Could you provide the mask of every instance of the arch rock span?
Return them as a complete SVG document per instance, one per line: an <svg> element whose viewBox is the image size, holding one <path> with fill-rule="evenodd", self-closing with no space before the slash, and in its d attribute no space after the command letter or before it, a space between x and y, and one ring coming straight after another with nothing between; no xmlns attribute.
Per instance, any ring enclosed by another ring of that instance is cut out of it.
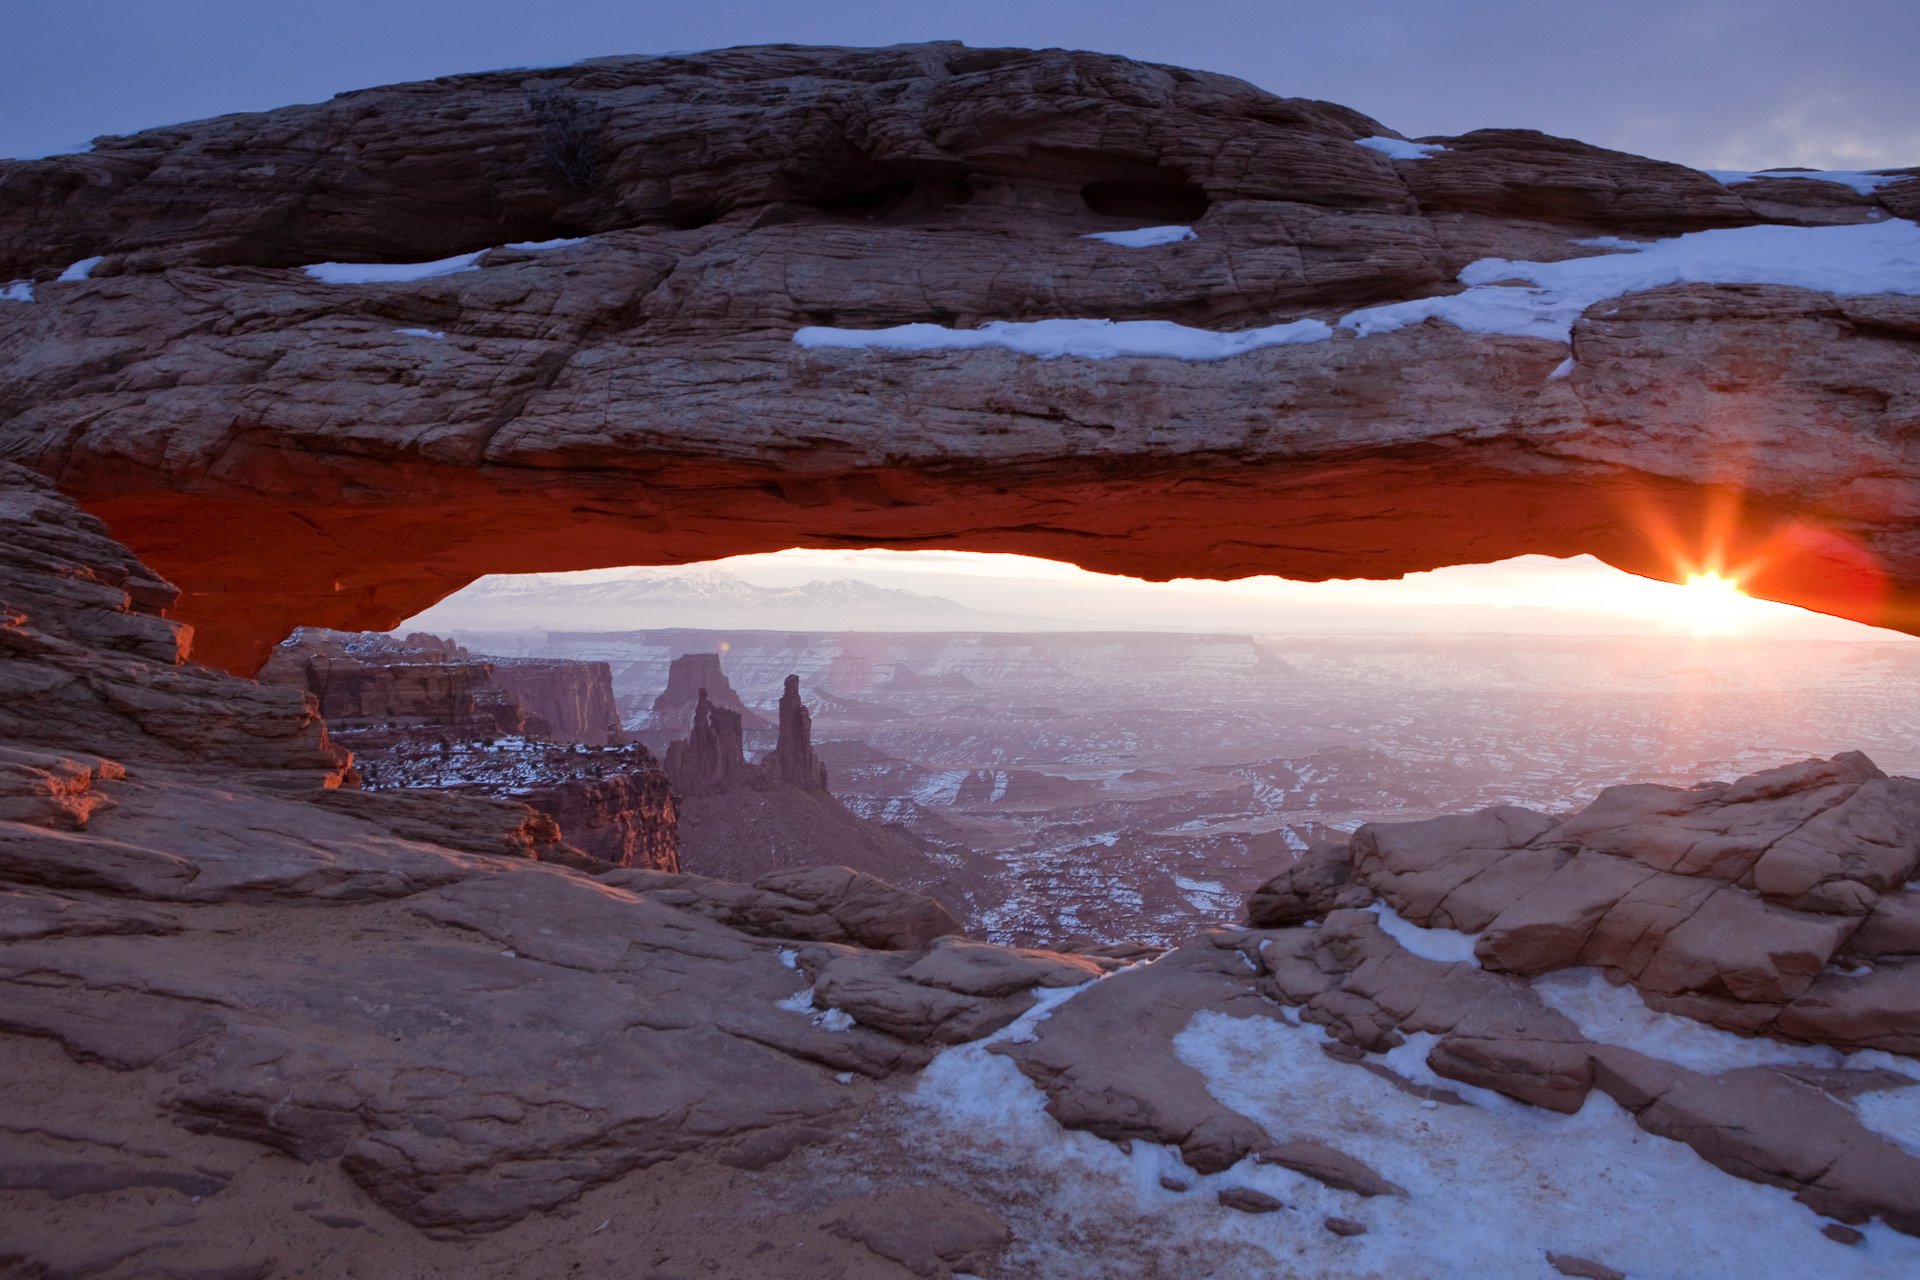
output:
<svg viewBox="0 0 1920 1280"><path fill-rule="evenodd" d="M454 77L99 140L88 153L0 165L0 456L46 473L182 592L174 615L196 629L196 658L245 673L295 624L386 628L483 573L682 561L794 546L940 547L1028 553L1140 576L1380 576L1527 553L1590 554L1647 576L1736 568L1753 593L1920 632L1920 287L1902 237L1920 214L1920 175L1735 180L1522 130L1494 129L1413 145L1357 112L1211 75L1092 54L929 45L870 50L770 47ZM982 326L1052 320L1156 321L1185 328L1027 330L983 345ZM1611 293L1568 261L1631 258L1654 265ZM1692 245L1739 263L1685 270ZM1192 228L1142 237L1096 238L1151 226ZM872 345L871 330L934 325Z"/></svg>

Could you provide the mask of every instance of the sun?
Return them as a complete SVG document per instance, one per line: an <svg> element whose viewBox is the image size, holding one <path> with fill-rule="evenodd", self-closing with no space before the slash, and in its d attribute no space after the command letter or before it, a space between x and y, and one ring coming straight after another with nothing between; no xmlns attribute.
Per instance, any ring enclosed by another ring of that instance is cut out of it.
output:
<svg viewBox="0 0 1920 1280"><path fill-rule="evenodd" d="M1681 591L1674 593L1674 608L1678 621L1684 622L1696 636L1722 635L1741 630L1750 618L1754 601L1741 589L1737 580L1713 571L1688 574Z"/></svg>

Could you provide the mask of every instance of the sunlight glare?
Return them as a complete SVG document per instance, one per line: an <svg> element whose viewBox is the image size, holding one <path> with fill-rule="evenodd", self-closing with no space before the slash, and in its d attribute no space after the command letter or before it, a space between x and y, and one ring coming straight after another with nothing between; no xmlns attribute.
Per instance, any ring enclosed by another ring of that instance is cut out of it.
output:
<svg viewBox="0 0 1920 1280"><path fill-rule="evenodd" d="M1737 581L1716 571L1709 571L1689 574L1676 601L1676 609L1683 614L1695 636L1721 635L1740 631L1751 617L1755 601L1742 590Z"/></svg>

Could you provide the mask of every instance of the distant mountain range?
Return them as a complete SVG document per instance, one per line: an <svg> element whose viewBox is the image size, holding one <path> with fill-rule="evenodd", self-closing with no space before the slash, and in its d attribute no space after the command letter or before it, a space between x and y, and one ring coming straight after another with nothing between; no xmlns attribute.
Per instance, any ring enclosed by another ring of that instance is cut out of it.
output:
<svg viewBox="0 0 1920 1280"><path fill-rule="evenodd" d="M758 587L727 571L703 566L634 569L612 578L585 579L579 574L533 574L485 577L406 623L408 629L623 631L680 627L722 629L789 629L811 631L1058 630L1085 624L975 609L944 598L872 585L855 579L818 580L791 587Z"/></svg>

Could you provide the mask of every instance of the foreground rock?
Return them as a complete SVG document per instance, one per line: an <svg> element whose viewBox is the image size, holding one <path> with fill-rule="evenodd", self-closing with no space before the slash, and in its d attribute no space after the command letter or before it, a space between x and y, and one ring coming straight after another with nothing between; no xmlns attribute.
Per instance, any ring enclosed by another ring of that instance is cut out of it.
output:
<svg viewBox="0 0 1920 1280"><path fill-rule="evenodd" d="M0 1159L0 1268L47 1276L354 1274L527 1276L563 1258L587 1272L685 1274L877 1277L1407 1273L1477 1258L1520 1275L1548 1264L1640 1273L1683 1237L1702 1274L1911 1274L1920 1254L1920 1166L1901 1128L1920 1068L1895 1052L1852 1056L1739 1037L1678 1016L1644 1035L1605 1001L1630 989L1492 968L1490 939L1419 927L1358 897L1399 892L1409 913L1442 883L1463 913L1516 856L1607 857L1758 900L1766 912L1854 922L1844 946L1891 970L1910 944L1899 815L1910 787L1851 755L1689 792L1626 790L1571 820L1504 810L1445 823L1362 829L1345 880L1326 847L1263 899L1298 925L1214 932L1149 963L990 946L963 938L939 904L844 867L791 870L748 885L631 867L586 876L560 858L552 820L496 798L358 789L303 698L181 663L184 633L138 606L166 588L38 478L0 471L14 525L0 577L9 630L0 676L37 718L0 744ZM1748 941L1733 937L1714 988L1746 992L1701 1008L1769 1008ZM1913 1028L1900 1008L1868 1000L1853 1011L1880 1028Z"/></svg>
<svg viewBox="0 0 1920 1280"><path fill-rule="evenodd" d="M957 546L1046 556L1137 576L1377 576L1529 553L1589 553L1653 577L1684 575L1712 530L1729 563L1765 563L1745 585L1757 593L1912 630L1919 573L1907 386L1920 301L1893 293L1846 298L1777 284L1677 285L1606 300L1575 319L1570 339L1469 332L1439 320L1208 360L810 349L797 330L1064 319L1164 320L1235 332L1456 293L1460 271L1483 258L1546 262L1612 252L1593 238L1646 239L1760 224L1833 229L1920 214L1920 181L1894 181L1868 197L1839 184L1775 177L1728 187L1702 172L1519 130L1477 130L1418 160L1359 145L1388 126L1333 104L1276 97L1230 78L1088 54L931 45L876 50L757 48L465 76L102 140L89 153L0 165L0 279L31 281L34 302L0 302L0 455L52 474L176 583L206 661L250 672L296 623L386 629L483 573L685 561L799 545ZM486 251L473 270L354 284L307 275L314 264L415 264ZM1193 226L1196 239L1142 249L1087 237L1165 224ZM58 277L97 257L88 279Z"/></svg>
<svg viewBox="0 0 1920 1280"><path fill-rule="evenodd" d="M1811 1076L1767 1068L1705 1074L1622 1047L1597 1046L1562 1013L1544 1004L1524 979L1579 966L1634 986L1646 1004L1736 1032L1856 1050L1920 1053L1919 971L1905 925L1915 893L1905 886L1920 872L1920 781L1888 777L1857 752L1688 789L1648 785L1609 788L1588 808L1564 820L1513 807L1409 824L1371 824L1354 833L1349 854L1325 845L1253 896L1255 917L1306 924L1262 939L1248 957L1263 975L1262 990L1363 1052L1386 1052L1414 1033L1438 1036L1424 1060L1434 1073L1562 1112L1578 1111L1597 1086L1654 1132L1689 1143L1712 1163L1739 1175L1793 1188L1806 1204L1849 1223L1878 1217L1908 1233L1920 1230L1920 1160L1855 1119L1848 1100L1860 1092L1910 1088L1915 1080L1862 1066ZM1381 915L1355 909L1376 895L1392 919L1449 932L1446 962L1410 954L1380 928Z"/></svg>

